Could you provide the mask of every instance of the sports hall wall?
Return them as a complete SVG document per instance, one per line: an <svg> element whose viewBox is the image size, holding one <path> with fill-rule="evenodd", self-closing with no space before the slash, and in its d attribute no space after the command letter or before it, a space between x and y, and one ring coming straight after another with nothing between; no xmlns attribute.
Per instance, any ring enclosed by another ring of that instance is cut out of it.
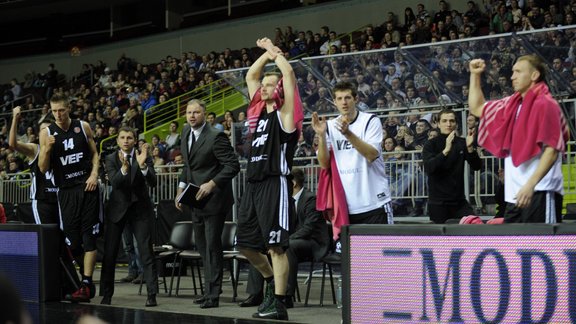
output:
<svg viewBox="0 0 576 324"><path fill-rule="evenodd" d="M394 12L400 24L404 24L404 9L410 6L416 13L416 5L422 2L430 15L437 11L439 0L410 0L406 1L374 0L344 0L325 4L309 6L287 11L249 18L235 20L159 34L151 36L90 48L81 48L81 56L72 57L69 52L37 56L32 55L25 57L0 61L0 83L8 83L14 77L20 79L29 71L45 74L48 64L54 63L58 72L69 77L79 73L83 63L95 63L100 59L113 68L122 53L144 64L157 62L169 55L179 57L183 51L194 51L201 55L212 51L221 52L227 47L234 49L254 46L256 38L264 36L273 37L275 27L291 26L296 30L311 30L318 33L325 24L338 33L350 32L367 24L381 24L386 18L388 12ZM463 12L467 10L466 1L448 1L450 8Z"/></svg>

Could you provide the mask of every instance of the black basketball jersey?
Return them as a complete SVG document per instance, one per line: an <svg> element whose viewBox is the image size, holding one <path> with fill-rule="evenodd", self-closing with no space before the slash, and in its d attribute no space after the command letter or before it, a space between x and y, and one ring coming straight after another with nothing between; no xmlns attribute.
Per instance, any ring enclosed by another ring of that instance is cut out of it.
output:
<svg viewBox="0 0 576 324"><path fill-rule="evenodd" d="M39 153L37 153L33 161L29 164L32 178L30 189L30 199L35 200L41 200L54 203L57 202L57 187L53 184L52 179L52 173L50 170L45 173L40 172L38 165L38 157Z"/></svg>
<svg viewBox="0 0 576 324"><path fill-rule="evenodd" d="M282 128L280 118L280 114L277 110L270 113L264 110L259 118L256 130L252 137L251 141L250 156L248 160L247 173L247 178L249 182L254 182L261 181L270 176L289 175L291 171L294 153L298 137L298 131L294 131L290 133L285 132Z"/></svg>
<svg viewBox="0 0 576 324"><path fill-rule="evenodd" d="M55 136L55 142L52 149L50 157L51 168L53 173L54 184L61 188L74 186L80 184L84 184L90 174L92 167L92 157L87 138L80 120L72 120L68 130L63 130L55 124L51 124L48 128L49 135Z"/></svg>

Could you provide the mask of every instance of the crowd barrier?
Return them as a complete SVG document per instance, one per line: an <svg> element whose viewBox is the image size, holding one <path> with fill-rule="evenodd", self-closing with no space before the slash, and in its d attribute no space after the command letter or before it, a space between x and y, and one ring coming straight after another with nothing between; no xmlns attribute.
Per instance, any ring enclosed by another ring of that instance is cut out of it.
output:
<svg viewBox="0 0 576 324"><path fill-rule="evenodd" d="M423 169L422 162L419 151L404 151L405 159L391 161L387 160L385 165L390 178L391 193L393 201L413 206L428 197L427 177ZM498 171L501 167L502 161L491 156L484 155L482 169L474 172L467 168L465 172L465 185L464 192L474 206L481 207L494 204L494 197L499 182ZM155 167L157 178L157 186L150 189L150 196L154 203L158 204L162 201L173 200L176 195L178 184L178 178L182 166L175 165ZM27 173L7 175L0 185L0 202L16 204L29 202L30 179ZM565 200L572 201L571 197L576 196L576 170L572 162L576 159L575 152L566 152L563 168L565 180ZM294 159L295 166L304 169L306 176L306 187L313 192L316 192L320 167L314 157ZM241 171L235 179L233 187L237 201L242 197L246 183L246 160L241 160ZM385 159L394 153L384 153ZM109 190L104 190L105 197Z"/></svg>

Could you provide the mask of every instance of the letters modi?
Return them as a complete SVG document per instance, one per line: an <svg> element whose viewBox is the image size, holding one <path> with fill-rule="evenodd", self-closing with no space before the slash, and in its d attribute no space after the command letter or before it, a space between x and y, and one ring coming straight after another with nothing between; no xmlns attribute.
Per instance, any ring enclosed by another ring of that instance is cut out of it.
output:
<svg viewBox="0 0 576 324"><path fill-rule="evenodd" d="M364 235L350 235L350 314L352 323L477 323L481 322L504 323L576 323L576 235L468 236Z"/></svg>

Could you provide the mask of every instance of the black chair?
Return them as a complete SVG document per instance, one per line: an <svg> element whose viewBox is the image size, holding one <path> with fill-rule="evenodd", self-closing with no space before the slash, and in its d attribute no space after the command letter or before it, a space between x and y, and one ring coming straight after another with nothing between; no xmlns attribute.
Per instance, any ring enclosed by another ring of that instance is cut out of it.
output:
<svg viewBox="0 0 576 324"><path fill-rule="evenodd" d="M180 221L189 221L190 217L189 213L185 213L175 207L174 201L173 199L169 200L160 200L156 207L156 215L153 230L154 245L160 245L165 244L169 241L171 232L174 224Z"/></svg>
<svg viewBox="0 0 576 324"><path fill-rule="evenodd" d="M235 250L236 241L237 223L229 221L225 223L224 229L222 235L222 240L223 256L225 263L227 260L233 291L233 301L236 301L237 295L237 282L238 278L234 275L234 262L239 252Z"/></svg>
<svg viewBox="0 0 576 324"><path fill-rule="evenodd" d="M307 285L307 289L305 301L305 306L308 306L309 296L311 288L313 278L314 266L316 262L322 262L322 276L320 298L320 306L323 306L324 288L326 273L327 268L329 272L332 293L333 303L336 304L336 293L334 285L333 274L332 267L337 265L340 266L341 262L340 260L336 261L331 258L327 258L329 252L334 253L334 243L332 237L332 224L327 222L325 226L326 232L329 238L330 243L326 252L326 255L319 260L310 260L310 270Z"/></svg>
<svg viewBox="0 0 576 324"><path fill-rule="evenodd" d="M233 301L235 301L237 296L237 285L234 273L234 263L235 257L239 252L234 251L236 238L237 223L226 220L223 230L221 238L222 239L223 257L224 262L228 262L229 269L233 291ZM198 276L201 294L203 294L202 278L200 269L201 261L200 253L195 248L195 238L193 234L192 243L192 249L183 251L179 256L182 265L186 259L187 260L191 261L191 266L193 285L193 289L197 295L197 288L194 270L196 270ZM180 275L178 278L175 295L178 295L180 279Z"/></svg>
<svg viewBox="0 0 576 324"><path fill-rule="evenodd" d="M333 275L333 271L332 267L338 265L336 266L341 266L341 262L339 259L338 261L332 260L327 260L326 257L322 259L323 265L322 283L320 297L320 306L323 306L324 288L326 274L326 270L328 267L330 279L330 285L331 287L333 304L337 304L336 297L336 293L334 283Z"/></svg>
<svg viewBox="0 0 576 324"><path fill-rule="evenodd" d="M172 271L169 294L171 296L176 267L179 255L185 250L190 248L193 231L193 223L190 221L183 221L181 222L176 222L173 227L170 234L170 239L168 243L168 247L159 247L155 248L155 259L163 264L167 260L171 260ZM166 276L163 270L164 287L167 292L166 281ZM141 294L143 281L140 283L139 294ZM181 265L178 267L180 272Z"/></svg>
<svg viewBox="0 0 576 324"><path fill-rule="evenodd" d="M239 252L237 252L233 257L235 261L239 262L238 263L236 267L235 276L234 274L235 280L235 286L234 290L237 294L239 281L240 271L240 264L243 263L248 264L250 263L248 259L242 254Z"/></svg>
<svg viewBox="0 0 576 324"><path fill-rule="evenodd" d="M187 260L190 264L192 281L193 284L194 294L198 296L198 285L202 296L204 292L202 283L201 266L201 256L197 249L194 231L192 231L189 248L188 248L181 252L178 256L178 262L180 265L176 287L175 296L177 296L180 289L180 281L182 272L181 270L187 267L186 264ZM198 277L198 284L197 284L195 271L196 270Z"/></svg>
<svg viewBox="0 0 576 324"><path fill-rule="evenodd" d="M24 223L31 224L36 224L36 222L32 208L32 206L30 202L21 202L16 205L15 218L20 221Z"/></svg>

